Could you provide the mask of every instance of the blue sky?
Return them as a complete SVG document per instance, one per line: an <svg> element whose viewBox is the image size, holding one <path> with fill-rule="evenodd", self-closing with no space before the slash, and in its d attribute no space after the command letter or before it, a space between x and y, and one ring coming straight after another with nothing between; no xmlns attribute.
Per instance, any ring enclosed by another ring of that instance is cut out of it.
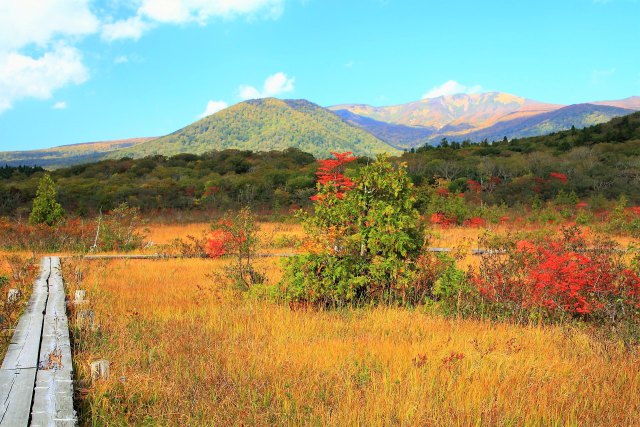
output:
<svg viewBox="0 0 640 427"><path fill-rule="evenodd" d="M0 151L39 148L83 142L167 134L197 120L199 116L250 97L305 98L324 106L341 103L396 104L420 99L427 94L497 90L547 102L567 104L640 95L640 2L636 0L541 0L534 1L424 0L109 0L0 0Z"/></svg>

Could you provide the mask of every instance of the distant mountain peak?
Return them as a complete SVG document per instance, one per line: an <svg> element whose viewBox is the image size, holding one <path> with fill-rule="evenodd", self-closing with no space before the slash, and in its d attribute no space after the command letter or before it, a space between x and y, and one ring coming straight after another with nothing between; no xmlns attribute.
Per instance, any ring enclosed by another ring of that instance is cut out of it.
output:
<svg viewBox="0 0 640 427"><path fill-rule="evenodd" d="M398 105L375 107L362 104L351 104L328 107L335 111L346 111L362 118L358 119L351 116L350 121L390 143L405 146L416 146L431 141L438 141L444 137L457 140L470 139L476 141L483 139L501 139L505 136L510 137L533 136L569 128L573 125L580 127L601 123L617 116L628 114L634 110L640 110L640 97L636 96L617 101L606 101L583 104L563 105L546 103L503 92L492 91L468 94L462 93L429 98ZM421 140L410 140L418 135L428 134ZM385 123L394 127L384 127Z"/></svg>
<svg viewBox="0 0 640 427"><path fill-rule="evenodd" d="M495 122L500 118L527 106L537 105L548 105L542 111L547 111L552 108L547 104L506 93L493 91L480 93L443 95L433 98L428 98L404 104L381 107L376 107L360 104L339 105L328 107L332 110L347 110L353 113L380 121L407 126L434 127L440 129L446 127L460 127L471 129L482 127Z"/></svg>
<svg viewBox="0 0 640 427"><path fill-rule="evenodd" d="M620 100L600 101L591 103L597 105L614 106L612 107L624 108L633 110L640 111L640 96L631 96Z"/></svg>
<svg viewBox="0 0 640 427"><path fill-rule="evenodd" d="M283 150L292 146L320 157L328 157L332 151L351 151L357 155L373 156L383 152L398 154L397 149L375 137L370 133L351 124L332 112L308 100L297 99L262 98L244 101L206 117L171 134L121 152L116 155L130 155L134 157L157 154L170 155L182 153L202 154L208 151L232 149L259 151Z"/></svg>

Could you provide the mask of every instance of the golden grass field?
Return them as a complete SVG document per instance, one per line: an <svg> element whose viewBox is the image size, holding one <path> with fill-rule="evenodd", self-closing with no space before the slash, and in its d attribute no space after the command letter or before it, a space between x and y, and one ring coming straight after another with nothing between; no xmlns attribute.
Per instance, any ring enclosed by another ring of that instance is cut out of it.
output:
<svg viewBox="0 0 640 427"><path fill-rule="evenodd" d="M193 259L185 260L65 261L65 276L70 296L78 286L87 289L98 327L94 330L74 330L74 362L80 386L82 425L217 425L425 425L430 426L539 425L640 426L640 356L616 345L594 340L582 330L565 327L520 326L467 320L446 319L417 310L394 308L349 309L331 312L302 311L236 294L210 274L219 272L225 261ZM103 357L111 361L111 379L90 384L89 362ZM280 276L279 260L272 258L258 261L273 283ZM74 269L87 272L79 284Z"/></svg>

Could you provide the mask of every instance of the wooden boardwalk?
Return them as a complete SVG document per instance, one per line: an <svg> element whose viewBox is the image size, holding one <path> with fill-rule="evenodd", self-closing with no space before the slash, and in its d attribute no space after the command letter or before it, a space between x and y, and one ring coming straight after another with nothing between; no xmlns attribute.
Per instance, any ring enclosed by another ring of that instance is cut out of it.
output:
<svg viewBox="0 0 640 427"><path fill-rule="evenodd" d="M75 426L77 422L73 406L73 380L71 353L64 289L60 266L60 259L56 257L46 257L41 260L40 274L34 285L32 294L25 310L18 323L0 370L0 426Z"/></svg>
<svg viewBox="0 0 640 427"><path fill-rule="evenodd" d="M174 259L200 258L204 259L208 259L209 257L205 255L201 256L188 256L176 254L170 254L157 253L153 254L93 254L80 256L84 259L89 260L151 260ZM287 252L285 253L258 253L252 256L258 258L272 258L293 257L299 253ZM508 252L501 250L492 250L477 248L469 250L471 255L483 255L504 254ZM446 247L430 247L425 249L428 252L444 253L451 252L455 249Z"/></svg>

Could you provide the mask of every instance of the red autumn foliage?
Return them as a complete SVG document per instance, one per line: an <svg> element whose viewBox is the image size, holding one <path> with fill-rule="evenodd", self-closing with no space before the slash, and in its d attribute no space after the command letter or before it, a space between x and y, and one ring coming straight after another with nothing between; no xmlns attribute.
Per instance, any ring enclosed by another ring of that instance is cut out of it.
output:
<svg viewBox="0 0 640 427"><path fill-rule="evenodd" d="M470 179L467 181L467 185L469 189L469 191L476 193L480 193L482 190L482 185L478 182L474 180Z"/></svg>
<svg viewBox="0 0 640 427"><path fill-rule="evenodd" d="M486 220L480 217L473 217L469 219L464 221L464 225L468 227L474 228L478 228L486 226Z"/></svg>
<svg viewBox="0 0 640 427"><path fill-rule="evenodd" d="M628 212L636 216L640 216L640 206L633 206L635 207L631 207L627 208Z"/></svg>
<svg viewBox="0 0 640 427"><path fill-rule="evenodd" d="M220 187L216 186L210 186L205 190L204 195L206 197L210 196L220 191Z"/></svg>
<svg viewBox="0 0 640 427"><path fill-rule="evenodd" d="M471 280L482 296L489 301L502 304L513 305L514 309L528 309L533 308L545 310L552 317L565 315L616 320L640 308L640 277L626 265L616 246L610 242L596 242L594 247L587 246L587 242L575 228L566 228L561 239L548 238L538 242L523 240L516 242L515 247L500 259L484 257L478 274Z"/></svg>
<svg viewBox="0 0 640 427"><path fill-rule="evenodd" d="M207 255L212 258L219 258L230 253L232 251L239 245L246 241L246 235L240 230L236 235L231 231L233 226L229 220L221 220L218 224L218 228L214 229L211 233L207 241L205 248Z"/></svg>
<svg viewBox="0 0 640 427"><path fill-rule="evenodd" d="M584 209L584 208L588 207L588 203L587 203L583 201L584 202L579 202L576 204L576 208L580 209Z"/></svg>
<svg viewBox="0 0 640 427"><path fill-rule="evenodd" d="M436 194L441 197L448 197L450 194L449 190L446 188L439 188L436 190Z"/></svg>
<svg viewBox="0 0 640 427"><path fill-rule="evenodd" d="M555 179L565 184L568 182L568 178L566 174L557 172L552 172L548 175L551 179Z"/></svg>
<svg viewBox="0 0 640 427"><path fill-rule="evenodd" d="M539 177L534 177L534 181L533 190L536 193L541 193L547 181L543 178Z"/></svg>
<svg viewBox="0 0 640 427"><path fill-rule="evenodd" d="M219 258L223 256L227 253L227 248L228 242L232 236L231 237L231 233L223 231L218 229L213 231L209 237L205 249L208 256L212 258Z"/></svg>
<svg viewBox="0 0 640 427"><path fill-rule="evenodd" d="M456 224L456 220L453 218L447 217L444 213L436 212L438 213L433 213L430 218L430 222L435 225L439 225L444 227L448 227Z"/></svg>
<svg viewBox="0 0 640 427"><path fill-rule="evenodd" d="M355 161L357 159L352 152L346 152L342 153L334 152L330 153L336 158L332 159L318 160L319 166L316 173L318 180L318 184L323 186L327 185L331 185L335 187L336 195L337 198L342 199L347 191L353 187L354 182L343 174L345 164ZM316 195L311 197L312 200L322 200L322 198Z"/></svg>

